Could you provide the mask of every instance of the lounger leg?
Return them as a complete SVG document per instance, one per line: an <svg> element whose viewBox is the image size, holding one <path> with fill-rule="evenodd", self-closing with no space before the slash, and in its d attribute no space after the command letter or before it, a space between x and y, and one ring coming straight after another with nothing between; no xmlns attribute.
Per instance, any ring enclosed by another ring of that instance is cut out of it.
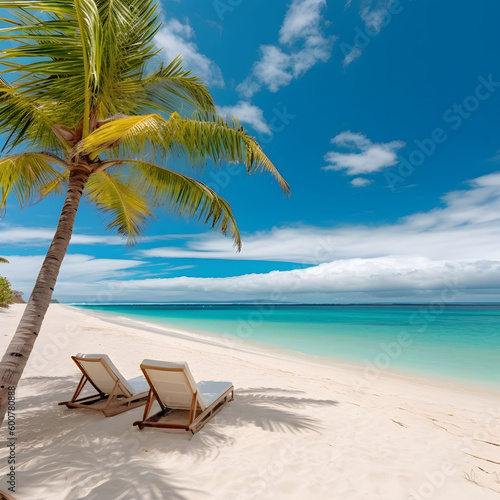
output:
<svg viewBox="0 0 500 500"><path fill-rule="evenodd" d="M112 391L111 392L108 397L107 402L103 409L103 412L105 412L112 403L114 397L116 392L119 385L119 381L117 381Z"/></svg>
<svg viewBox="0 0 500 500"><path fill-rule="evenodd" d="M150 411L153 403L155 399L155 396L152 390L150 389L148 394L148 398L146 403L142 421L137 421L133 423L133 426L137 425L138 426L141 431L145 427L142 424L147 418Z"/></svg>
<svg viewBox="0 0 500 500"><path fill-rule="evenodd" d="M196 416L197 406L197 394L195 391L192 396L192 400L191 404L189 417L188 426L191 426Z"/></svg>
<svg viewBox="0 0 500 500"><path fill-rule="evenodd" d="M71 409L82 405L77 403L82 403L86 400L87 404L92 404L96 398L103 399L105 395L99 391L97 394L85 397L79 400L77 399L79 395L83 389L85 385L89 380L87 376L83 375L79 382L75 392L71 400L69 401L57 403L60 405L65 405Z"/></svg>
<svg viewBox="0 0 500 500"><path fill-rule="evenodd" d="M70 402L74 402L75 401L85 385L88 379L87 378L85 375L83 375L72 398Z"/></svg>

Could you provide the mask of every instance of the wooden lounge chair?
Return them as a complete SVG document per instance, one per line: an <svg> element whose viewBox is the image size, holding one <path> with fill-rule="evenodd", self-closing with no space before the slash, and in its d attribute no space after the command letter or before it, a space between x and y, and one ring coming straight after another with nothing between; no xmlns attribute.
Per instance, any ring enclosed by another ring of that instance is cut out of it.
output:
<svg viewBox="0 0 500 500"><path fill-rule="evenodd" d="M168 429L182 429L196 433L216 414L220 411L225 404L234 399L234 386L229 382L215 382L209 381L195 382L187 364L183 362L177 363L148 360L144 360L140 366L150 386L150 389L142 421L134 422L141 430L145 427L154 427ZM155 400L161 408L159 412L148 418L149 413Z"/></svg>
<svg viewBox="0 0 500 500"><path fill-rule="evenodd" d="M103 354L79 354L71 357L80 369L83 375L71 400L59 403L59 405L65 405L69 408L86 408L101 412L107 417L113 416L146 404L149 386L142 376L129 380L125 379L107 356ZM77 399L87 381L97 390L97 394Z"/></svg>

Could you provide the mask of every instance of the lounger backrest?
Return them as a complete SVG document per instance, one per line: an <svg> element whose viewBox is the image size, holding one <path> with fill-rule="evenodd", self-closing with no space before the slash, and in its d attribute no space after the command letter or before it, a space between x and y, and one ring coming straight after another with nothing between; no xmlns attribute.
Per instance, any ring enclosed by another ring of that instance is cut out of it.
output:
<svg viewBox="0 0 500 500"><path fill-rule="evenodd" d="M167 362L151 360L144 360L140 366L146 378L163 404L169 408L190 410L191 407L193 395L196 394L198 404L203 411L205 408L205 404L198 394L197 386L186 362Z"/></svg>
<svg viewBox="0 0 500 500"><path fill-rule="evenodd" d="M118 387L116 395L122 395L129 397L134 395L134 390L111 361L109 357L103 354L77 354L79 355L72 357L81 370L90 380L97 389L106 394L110 394L113 390L118 379L121 383L122 388Z"/></svg>

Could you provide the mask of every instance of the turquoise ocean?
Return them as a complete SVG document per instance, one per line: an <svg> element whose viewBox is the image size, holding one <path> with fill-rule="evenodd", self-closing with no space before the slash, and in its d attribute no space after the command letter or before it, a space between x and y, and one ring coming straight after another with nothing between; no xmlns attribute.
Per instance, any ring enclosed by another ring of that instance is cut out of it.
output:
<svg viewBox="0 0 500 500"><path fill-rule="evenodd" d="M470 381L500 389L500 305L400 305L273 305L259 304L246 305L232 304L129 304L93 305L77 305L82 308L160 325L177 327L209 335L212 339L220 337L221 341L228 339L237 343L252 343L313 356L360 363L369 368L376 367Z"/></svg>

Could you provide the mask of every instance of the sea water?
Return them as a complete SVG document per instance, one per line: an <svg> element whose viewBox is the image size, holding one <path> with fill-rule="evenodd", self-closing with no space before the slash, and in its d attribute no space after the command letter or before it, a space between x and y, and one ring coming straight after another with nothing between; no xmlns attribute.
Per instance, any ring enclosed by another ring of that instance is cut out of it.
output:
<svg viewBox="0 0 500 500"><path fill-rule="evenodd" d="M478 382L500 388L500 305L466 305L462 306L428 305L287 305L265 304L240 305L236 304L126 304L96 305L86 304L79 307L157 324L182 328L207 334L222 341L232 340L236 343L257 343L288 351L361 363L368 368L378 368L438 375Z"/></svg>

